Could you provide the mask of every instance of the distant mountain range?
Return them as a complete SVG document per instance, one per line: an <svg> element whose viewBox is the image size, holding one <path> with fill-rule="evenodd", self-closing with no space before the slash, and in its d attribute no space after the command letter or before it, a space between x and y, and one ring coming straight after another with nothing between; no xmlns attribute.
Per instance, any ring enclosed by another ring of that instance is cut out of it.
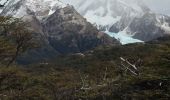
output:
<svg viewBox="0 0 170 100"><path fill-rule="evenodd" d="M78 1L72 5L76 5L75 6L79 13L81 13L87 20L93 24L98 27L99 30L105 31L106 29L110 31L110 32L119 33L124 33L132 36L133 38L138 39L144 41L149 41L156 38L161 37L167 34L170 34L170 17L166 15L164 15L158 14L149 9L141 0L97 0L99 1L93 0L76 0Z"/></svg>

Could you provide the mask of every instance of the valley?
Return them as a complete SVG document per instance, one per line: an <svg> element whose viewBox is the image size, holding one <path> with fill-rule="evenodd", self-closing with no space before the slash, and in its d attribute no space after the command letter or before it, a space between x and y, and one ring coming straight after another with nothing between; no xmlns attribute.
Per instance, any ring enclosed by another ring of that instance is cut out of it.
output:
<svg viewBox="0 0 170 100"><path fill-rule="evenodd" d="M170 16L156 11L152 9L153 7L149 6L145 0L79 0L75 1L71 0L0 0L0 84L0 100L169 100L170 98Z"/></svg>

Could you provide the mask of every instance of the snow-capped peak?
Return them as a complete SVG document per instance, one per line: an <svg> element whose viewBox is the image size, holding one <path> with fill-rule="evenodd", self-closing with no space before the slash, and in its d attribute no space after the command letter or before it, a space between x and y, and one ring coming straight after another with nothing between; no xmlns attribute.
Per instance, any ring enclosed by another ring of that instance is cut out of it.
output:
<svg viewBox="0 0 170 100"><path fill-rule="evenodd" d="M28 8L29 8L34 12L42 12L43 13L44 11L44 14L47 10L48 14L49 15L53 14L56 10L57 8L61 8L66 7L66 4L65 4L58 0L26 0L26 4Z"/></svg>
<svg viewBox="0 0 170 100"><path fill-rule="evenodd" d="M5 6L2 12L3 15L11 15L15 17L22 17L27 15L28 9L31 13L32 12L38 17L42 17L50 15L54 13L57 9L66 7L67 5L62 2L58 0L8 0L8 1Z"/></svg>
<svg viewBox="0 0 170 100"><path fill-rule="evenodd" d="M75 7L81 15L83 15L87 20L87 21L91 22L91 23L96 25L99 29L102 27L101 31L102 30L110 27L114 24L122 19L122 17L127 16L131 17L138 16L142 13L143 13L143 9L142 9L141 5L144 5L140 2L137 2L140 0L96 0L77 0L75 4L75 2L72 2L74 3L68 2L69 3L75 6ZM72 1L74 0L70 0Z"/></svg>

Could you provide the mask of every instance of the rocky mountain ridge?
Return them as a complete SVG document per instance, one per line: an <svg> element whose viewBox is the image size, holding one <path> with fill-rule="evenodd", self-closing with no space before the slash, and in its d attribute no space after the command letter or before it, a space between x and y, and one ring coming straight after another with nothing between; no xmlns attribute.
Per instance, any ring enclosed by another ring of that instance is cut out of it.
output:
<svg viewBox="0 0 170 100"><path fill-rule="evenodd" d="M36 34L36 38L42 43L43 47L39 50L28 53L28 54L31 58L32 55L36 55L40 56L35 59L41 58L46 59L47 55L51 55L55 57L59 54L77 53L86 51L101 45L109 45L120 44L117 40L110 37L106 34L98 31L91 23L87 22L85 18L84 18L75 10L73 6L69 5L67 5L57 0L58 1L50 0L36 0L38 1L30 0L9 0L8 2L1 13L1 16L10 16L18 18L23 18L21 19L30 23L30 27ZM55 51L54 55L52 55L54 51ZM50 5L48 6L45 5Z"/></svg>
<svg viewBox="0 0 170 100"><path fill-rule="evenodd" d="M79 13L83 15L88 21L94 24L95 27L96 25L98 29L102 31L109 30L110 32L117 33L123 33L131 36L136 39L138 39L144 41L149 41L159 37L164 36L168 34L170 34L169 29L170 31L170 22L169 24L170 17L165 15L155 13L141 0L97 0L99 1L94 0L88 1L90 0L79 0L75 3L70 3L75 6Z"/></svg>

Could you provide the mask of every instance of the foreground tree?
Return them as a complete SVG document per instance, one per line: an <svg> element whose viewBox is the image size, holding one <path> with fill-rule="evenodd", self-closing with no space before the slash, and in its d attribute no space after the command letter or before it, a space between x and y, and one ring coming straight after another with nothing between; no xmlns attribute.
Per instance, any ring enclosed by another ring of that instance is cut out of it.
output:
<svg viewBox="0 0 170 100"><path fill-rule="evenodd" d="M6 58L8 58L7 61L7 66L8 66L14 62L20 54L21 54L32 48L36 47L36 42L34 41L32 33L33 33L29 28L28 23L24 22L19 19L14 18L10 17L0 17L0 46L2 47L4 47L0 49L0 58L6 61Z"/></svg>

